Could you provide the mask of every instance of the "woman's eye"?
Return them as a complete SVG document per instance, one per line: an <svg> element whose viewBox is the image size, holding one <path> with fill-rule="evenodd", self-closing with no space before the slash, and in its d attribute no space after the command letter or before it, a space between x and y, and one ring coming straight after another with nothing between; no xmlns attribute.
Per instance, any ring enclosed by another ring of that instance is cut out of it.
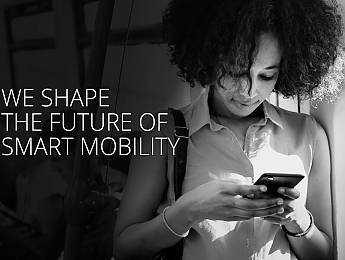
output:
<svg viewBox="0 0 345 260"><path fill-rule="evenodd" d="M261 77L259 78L265 81L269 81L274 79L276 77L274 75L270 76L262 75L258 76Z"/></svg>

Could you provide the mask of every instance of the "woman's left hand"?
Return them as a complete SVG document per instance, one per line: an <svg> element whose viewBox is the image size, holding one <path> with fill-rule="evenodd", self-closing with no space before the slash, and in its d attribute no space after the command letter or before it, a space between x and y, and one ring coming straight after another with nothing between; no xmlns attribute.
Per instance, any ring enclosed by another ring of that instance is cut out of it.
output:
<svg viewBox="0 0 345 260"><path fill-rule="evenodd" d="M269 216L262 218L268 221L277 224L283 225L291 232L295 233L299 233L305 231L308 227L310 223L310 217L306 208L305 207L303 202L299 198L301 193L296 189L284 187L280 187L278 190L278 193L281 194L284 201L284 212L282 213Z"/></svg>

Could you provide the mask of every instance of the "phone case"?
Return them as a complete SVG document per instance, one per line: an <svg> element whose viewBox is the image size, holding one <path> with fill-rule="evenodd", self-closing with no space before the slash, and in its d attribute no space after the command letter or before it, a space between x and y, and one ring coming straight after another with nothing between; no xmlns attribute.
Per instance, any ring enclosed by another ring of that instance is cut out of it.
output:
<svg viewBox="0 0 345 260"><path fill-rule="evenodd" d="M294 188L304 177L304 175L298 174L293 174L273 173L265 173L253 184L256 185L265 185L267 188L267 193L274 194L280 194L276 191L279 187L283 187Z"/></svg>

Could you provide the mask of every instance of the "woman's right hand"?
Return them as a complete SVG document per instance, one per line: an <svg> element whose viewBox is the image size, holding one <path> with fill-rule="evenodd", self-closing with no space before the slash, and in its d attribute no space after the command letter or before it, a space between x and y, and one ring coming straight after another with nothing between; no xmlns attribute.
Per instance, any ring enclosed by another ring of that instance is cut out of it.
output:
<svg viewBox="0 0 345 260"><path fill-rule="evenodd" d="M247 198L248 195L262 193L268 189L264 186L260 185L251 185L235 183L230 181L218 180L214 180L201 185L186 193L177 200L174 206L179 207L187 211L187 215L191 222L198 222L204 219L217 220L232 221L247 220L254 217L262 217L269 216L283 212L283 199L279 198L274 198L252 199Z"/></svg>

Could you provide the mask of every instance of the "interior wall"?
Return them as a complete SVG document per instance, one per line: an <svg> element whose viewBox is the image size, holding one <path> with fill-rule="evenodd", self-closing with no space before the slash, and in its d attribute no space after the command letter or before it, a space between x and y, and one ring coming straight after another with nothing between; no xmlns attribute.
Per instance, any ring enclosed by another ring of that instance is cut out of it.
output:
<svg viewBox="0 0 345 260"><path fill-rule="evenodd" d="M179 107L189 102L189 90L176 75L176 69L169 64L167 45L156 45L142 44L127 47L123 64L121 80L119 84L120 69L123 46L117 46L109 45L106 58L103 80L103 87L111 89L111 97L115 98L118 86L120 83L117 111L139 113L146 111L156 111L170 106ZM34 88L40 90L46 87L66 89L68 79L61 61L60 53L55 50L37 50L33 51L17 51L14 56L16 88ZM12 24L13 38L17 40L46 37L54 37L57 33L55 12L50 12L29 17L23 17L15 19ZM163 10L167 6L168 0L148 0L144 1L135 1L130 27L143 26L160 23ZM131 1L120 0L115 3L112 25L113 29L127 27ZM85 21L87 31L92 31L96 14L98 2L85 5ZM85 66L88 61L89 47L84 52ZM3 87L8 84L3 73L0 77ZM7 65L0 63L0 71L6 71L1 68ZM66 55L65 59L70 58Z"/></svg>
<svg viewBox="0 0 345 260"><path fill-rule="evenodd" d="M328 103L319 104L317 108L312 109L312 113L323 126L327 133L329 141L331 154L332 176L333 206L334 221L337 241L336 242L337 246L338 260L345 259L345 230L343 226L343 221L345 218L345 194L344 190L345 184L345 167L344 154L345 140L344 136L345 128L344 114L345 108L345 91L342 92L337 102L332 104Z"/></svg>

